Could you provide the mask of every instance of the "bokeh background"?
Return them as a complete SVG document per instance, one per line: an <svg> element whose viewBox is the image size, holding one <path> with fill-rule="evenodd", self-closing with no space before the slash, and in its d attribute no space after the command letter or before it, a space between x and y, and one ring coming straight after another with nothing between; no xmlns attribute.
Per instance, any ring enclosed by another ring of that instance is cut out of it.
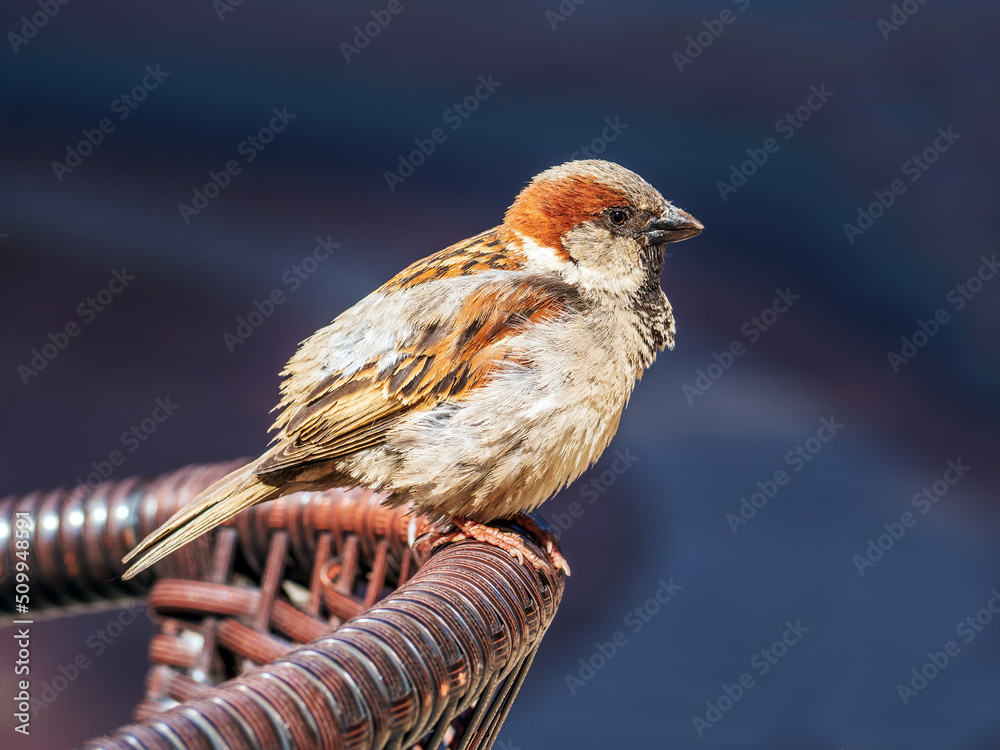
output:
<svg viewBox="0 0 1000 750"><path fill-rule="evenodd" d="M121 444L120 436L168 397L179 408L114 471L117 478L261 452L282 366L298 342L414 259L496 224L529 177L586 149L634 169L708 226L702 236L671 248L662 283L677 312L678 339L639 384L610 451L591 472L544 507L574 568L564 602L503 731L499 747L990 750L1000 746L1000 619L986 609L1000 580L997 489L1000 278L984 281L958 311L955 292L997 255L998 6L985 1L655 2L469 3L401 1L389 24L354 54L343 48L386 2L70 2L27 39L23 18L41 12L37 1L9 0L0 12L0 227L4 494L76 483ZM14 733L9 709L0 714L3 747L62 748L126 722L142 688L150 624L143 618L127 629L34 724L29 741ZM116 614L105 612L34 627L35 674L56 676ZM223 338L275 288L288 297L244 343L228 348ZM232 159L242 170L198 215L184 218L178 208ZM961 652L905 704L898 689L951 639ZM385 176L438 126L448 137L392 191ZM72 321L82 330L40 373L23 380L34 350ZM728 515L782 469L790 479L735 533ZM104 118L115 127L70 173L52 166ZM949 318L908 361L893 367L888 357L943 307ZM843 229L896 180L906 188L862 235ZM270 123L273 107L295 116L250 163L239 145ZM908 511L917 520L876 563L859 567L858 559ZM340 246L293 289L286 274L311 254L319 236ZM96 316L77 312L122 269L135 278ZM684 391L736 340L746 349L699 394ZM770 137L778 147L734 192L719 188ZM778 289L798 297L764 332L749 334ZM126 117L119 97L143 82L148 66L165 74ZM592 674L581 666L618 632L628 642ZM3 695L13 694L12 637L0 632ZM754 685L719 715L710 708L746 672ZM677 594L644 620L633 614L672 579ZM799 633L763 675L764 654L791 623ZM465 118L451 108L476 93L480 75L496 83ZM936 483L949 491L922 514L912 498ZM825 418L844 425L830 441L811 443ZM970 467L956 484L942 485L949 460ZM907 163L930 147L926 172ZM955 631L979 612L977 630ZM776 124L802 106L794 126Z"/></svg>

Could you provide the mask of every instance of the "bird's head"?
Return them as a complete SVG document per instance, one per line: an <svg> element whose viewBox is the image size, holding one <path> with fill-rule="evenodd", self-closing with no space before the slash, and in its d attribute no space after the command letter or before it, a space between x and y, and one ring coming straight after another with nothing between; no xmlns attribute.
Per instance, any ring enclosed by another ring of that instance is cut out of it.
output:
<svg viewBox="0 0 1000 750"><path fill-rule="evenodd" d="M570 161L540 173L522 190L506 213L504 227L512 244L520 246L530 267L555 272L586 287L629 293L652 272L660 274L665 244L694 237L705 228L694 217L665 200L659 192L635 173L614 163L601 160Z"/></svg>

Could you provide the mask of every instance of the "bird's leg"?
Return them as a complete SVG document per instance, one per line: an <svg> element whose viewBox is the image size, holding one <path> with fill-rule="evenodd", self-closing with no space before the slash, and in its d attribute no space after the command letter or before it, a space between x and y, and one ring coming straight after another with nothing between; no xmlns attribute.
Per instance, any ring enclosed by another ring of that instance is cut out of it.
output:
<svg viewBox="0 0 1000 750"><path fill-rule="evenodd" d="M473 539L503 549L521 564L528 563L538 571L550 567L550 563L529 549L519 534L511 531L504 531L470 519L457 517L448 519L455 527L453 531L433 533L426 538L432 549L445 544L469 539ZM551 558L551 564L570 575L569 567L565 560L555 547L555 538L551 533L541 528L535 521L525 514L520 514L511 520L537 536Z"/></svg>

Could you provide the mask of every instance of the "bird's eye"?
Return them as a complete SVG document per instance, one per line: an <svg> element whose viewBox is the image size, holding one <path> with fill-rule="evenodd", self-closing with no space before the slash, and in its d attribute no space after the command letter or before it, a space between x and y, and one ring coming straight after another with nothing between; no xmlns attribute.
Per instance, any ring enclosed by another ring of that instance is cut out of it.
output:
<svg viewBox="0 0 1000 750"><path fill-rule="evenodd" d="M612 224L616 225L620 225L624 224L628 217L627 211L620 209L610 211L609 218Z"/></svg>

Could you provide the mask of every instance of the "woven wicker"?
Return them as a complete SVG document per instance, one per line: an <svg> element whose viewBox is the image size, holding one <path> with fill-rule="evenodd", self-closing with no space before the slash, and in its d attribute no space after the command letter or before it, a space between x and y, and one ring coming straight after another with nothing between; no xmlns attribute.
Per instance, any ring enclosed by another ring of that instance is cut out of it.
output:
<svg viewBox="0 0 1000 750"><path fill-rule="evenodd" d="M437 748L484 748L493 743L562 596L564 576L553 569L534 571L496 548L469 540L441 548L422 567L407 544L408 536L423 531L427 520L380 506L380 496L360 489L295 494L253 508L213 534L203 537L132 581L121 581L121 557L139 540L207 486L241 462L186 468L151 480L137 478L0 500L0 529L11 534L18 510L35 522L31 550L31 608L71 612L77 604L145 596L159 628L150 645L150 672L134 723L83 745L88 748ZM14 613L13 544L0 538L0 612ZM543 559L547 554L524 532L514 527Z"/></svg>

